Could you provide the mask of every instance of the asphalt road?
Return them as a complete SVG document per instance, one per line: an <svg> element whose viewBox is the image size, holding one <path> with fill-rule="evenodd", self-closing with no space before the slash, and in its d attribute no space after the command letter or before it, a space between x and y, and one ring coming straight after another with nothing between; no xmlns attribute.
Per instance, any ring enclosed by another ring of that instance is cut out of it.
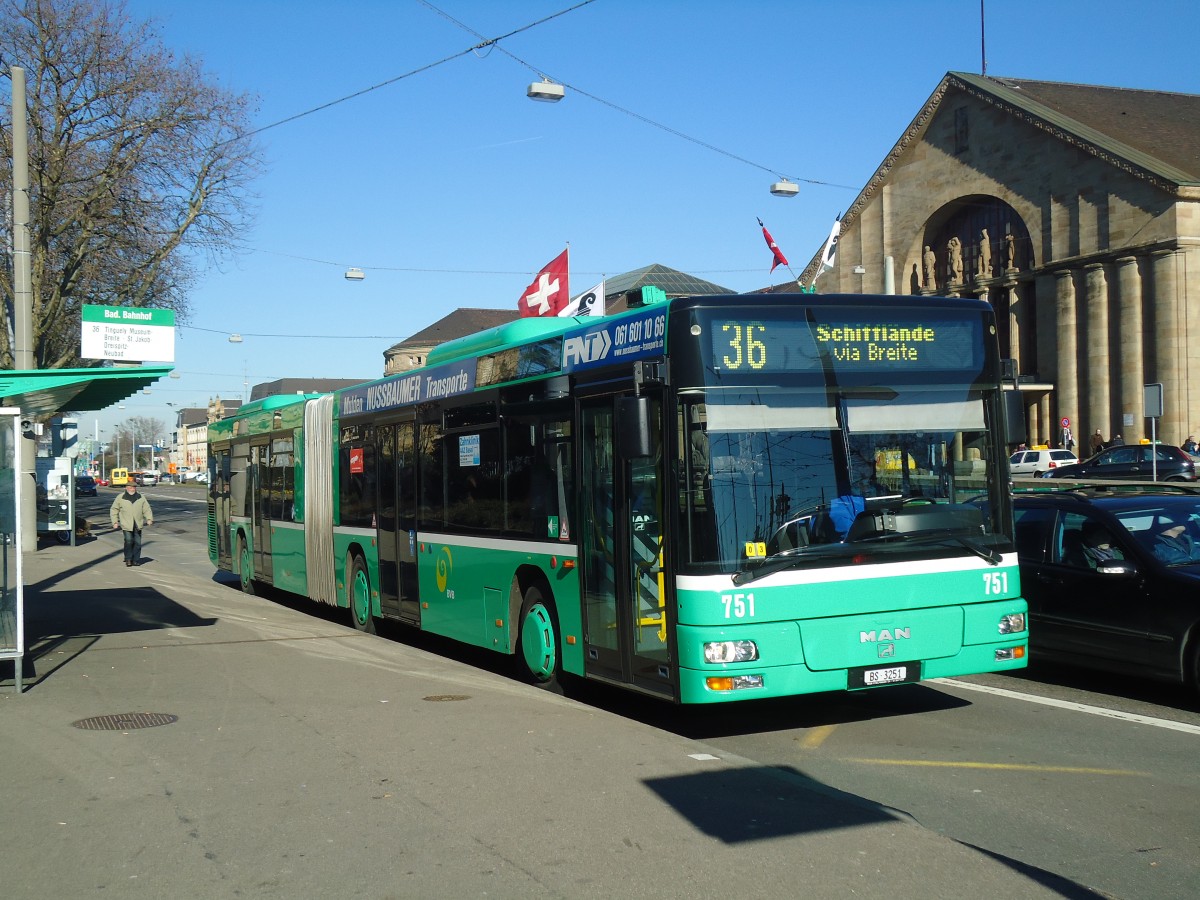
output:
<svg viewBox="0 0 1200 900"><path fill-rule="evenodd" d="M1053 873L1107 896L1151 899L1200 897L1200 765L1200 700L1185 689L1065 668L1036 665L1020 677L984 676L850 694L835 694L717 709L678 709L595 685L573 685L572 700L704 742L718 751L806 777L905 814L929 829L990 853ZM154 507L157 533L148 534L146 554L198 575L213 575L205 553L204 491L192 486L163 486L144 489ZM397 628L386 628L377 640L401 641L478 668L502 673L505 663L495 656ZM100 498L79 500L79 511L94 521L103 520L112 495L102 489ZM271 599L320 617L338 613L275 595Z"/></svg>

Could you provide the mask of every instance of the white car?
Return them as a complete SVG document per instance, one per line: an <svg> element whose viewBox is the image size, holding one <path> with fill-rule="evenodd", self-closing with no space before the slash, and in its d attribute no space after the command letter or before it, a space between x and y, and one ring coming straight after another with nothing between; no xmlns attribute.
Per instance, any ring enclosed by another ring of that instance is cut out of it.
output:
<svg viewBox="0 0 1200 900"><path fill-rule="evenodd" d="M1014 476L1026 476L1039 477L1048 470L1061 466L1076 464L1079 460L1073 452L1066 450L1044 449L1016 451L1009 459L1010 473Z"/></svg>

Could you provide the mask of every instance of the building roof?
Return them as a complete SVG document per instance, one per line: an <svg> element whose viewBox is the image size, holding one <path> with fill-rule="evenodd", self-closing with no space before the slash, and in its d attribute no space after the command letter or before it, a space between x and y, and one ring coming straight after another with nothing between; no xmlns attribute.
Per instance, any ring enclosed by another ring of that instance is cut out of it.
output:
<svg viewBox="0 0 1200 900"><path fill-rule="evenodd" d="M605 293L607 298L649 285L661 288L668 297L700 296L705 295L735 293L729 289L716 284L659 264L652 264L605 280Z"/></svg>
<svg viewBox="0 0 1200 900"><path fill-rule="evenodd" d="M298 378L285 378L256 385L251 390L250 402L272 396L288 394L329 393L336 390L361 383L362 379ZM228 408L232 401L224 401Z"/></svg>
<svg viewBox="0 0 1200 900"><path fill-rule="evenodd" d="M207 424L207 417L208 413L207 408L185 407L177 410L177 427L195 427Z"/></svg>
<svg viewBox="0 0 1200 900"><path fill-rule="evenodd" d="M606 298L618 298L607 306L607 312L625 310L624 293L648 285L659 287L670 297L734 293L730 289L659 264L653 264L604 280ZM520 312L515 308L507 309L459 308L433 324L389 348L385 355L392 356L406 348L426 348L438 345L513 321L520 317Z"/></svg>
<svg viewBox="0 0 1200 900"><path fill-rule="evenodd" d="M1085 143L1092 153L1101 150L1139 166L1166 180L1181 184L1200 184L1200 95L1006 78L987 77L953 72L947 76L991 95L997 101L1010 103L1052 127L1057 126Z"/></svg>
<svg viewBox="0 0 1200 900"><path fill-rule="evenodd" d="M390 351L406 347L429 347L510 322L520 317L520 312L515 308L507 309L459 308L427 327L393 346Z"/></svg>

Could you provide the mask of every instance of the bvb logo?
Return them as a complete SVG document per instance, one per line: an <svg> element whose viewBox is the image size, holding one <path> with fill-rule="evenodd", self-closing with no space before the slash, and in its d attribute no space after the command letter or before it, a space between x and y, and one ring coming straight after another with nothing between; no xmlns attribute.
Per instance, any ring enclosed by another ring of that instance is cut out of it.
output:
<svg viewBox="0 0 1200 900"><path fill-rule="evenodd" d="M436 577L437 587L439 592L445 593L449 577L452 572L453 565L451 553L449 548L443 547L441 551L442 556L437 560L436 567Z"/></svg>

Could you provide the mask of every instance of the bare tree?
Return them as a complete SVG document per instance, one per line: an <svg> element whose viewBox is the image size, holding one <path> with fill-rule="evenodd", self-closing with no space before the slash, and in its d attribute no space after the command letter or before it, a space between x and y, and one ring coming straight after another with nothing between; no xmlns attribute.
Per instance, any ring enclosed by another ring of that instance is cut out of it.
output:
<svg viewBox="0 0 1200 900"><path fill-rule="evenodd" d="M0 80L10 80L9 65L26 68L31 186L30 221L34 351L39 369L78 365L82 304L170 308L186 321L188 291L200 262L212 262L233 251L250 215L248 186L261 167L257 149L247 137L253 99L224 90L207 80L199 62L164 49L152 22L133 22L121 0L0 0ZM0 367L13 368L12 275L0 271L0 290L5 300L0 338ZM0 150L7 161L12 155L10 99L0 114ZM11 197L11 169L1 166L0 185L4 197Z"/></svg>

